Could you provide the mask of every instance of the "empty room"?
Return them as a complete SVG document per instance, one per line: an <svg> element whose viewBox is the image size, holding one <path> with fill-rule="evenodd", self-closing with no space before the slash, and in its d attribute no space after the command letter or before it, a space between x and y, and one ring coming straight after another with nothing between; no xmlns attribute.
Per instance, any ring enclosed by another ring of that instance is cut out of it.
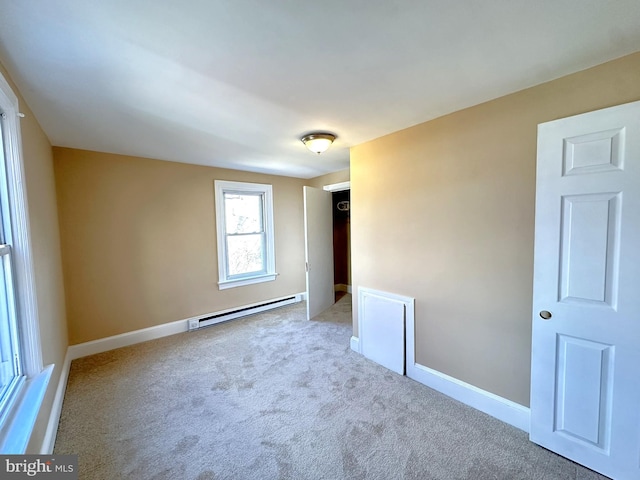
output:
<svg viewBox="0 0 640 480"><path fill-rule="evenodd" d="M3 284L0 293L0 478L33 478L55 471L57 478L214 479L640 479L640 295L640 4L635 0L350 2L187 0L180 2L50 0L0 0L0 252Z"/></svg>

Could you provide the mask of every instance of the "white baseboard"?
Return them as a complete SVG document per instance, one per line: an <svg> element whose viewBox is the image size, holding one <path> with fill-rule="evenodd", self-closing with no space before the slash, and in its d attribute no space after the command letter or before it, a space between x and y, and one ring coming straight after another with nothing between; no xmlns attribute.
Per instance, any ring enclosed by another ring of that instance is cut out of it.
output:
<svg viewBox="0 0 640 480"><path fill-rule="evenodd" d="M358 353L361 353L360 349L360 345L359 338L354 336L352 336L350 340L350 346L352 350Z"/></svg>
<svg viewBox="0 0 640 480"><path fill-rule="evenodd" d="M408 318L405 325L406 331L406 372L407 376L431 388L526 432L530 430L530 409L514 402L445 374L417 363L415 356L415 318Z"/></svg>
<svg viewBox="0 0 640 480"><path fill-rule="evenodd" d="M58 427L62 409L64 397L66 389L71 362L70 352L68 347L62 366L62 368L50 414L44 438L40 450L40 455L49 455L53 453Z"/></svg>
<svg viewBox="0 0 640 480"><path fill-rule="evenodd" d="M100 339L70 346L69 349L71 360L135 344L171 335L188 331L188 320L180 320L168 323Z"/></svg>
<svg viewBox="0 0 640 480"><path fill-rule="evenodd" d="M416 363L413 365L407 364L407 376L433 389L524 431L528 433L530 426L530 409L514 402L432 369Z"/></svg>
<svg viewBox="0 0 640 480"><path fill-rule="evenodd" d="M189 331L189 321L195 319L205 318L209 316L225 313L227 311L220 311L150 327L75 345L69 346L68 355L71 360L139 343ZM303 292L292 295L296 297L296 301L301 301L306 298L306 294ZM234 309L242 309L254 306L255 304L236 307ZM280 297L268 301L276 301L287 297Z"/></svg>

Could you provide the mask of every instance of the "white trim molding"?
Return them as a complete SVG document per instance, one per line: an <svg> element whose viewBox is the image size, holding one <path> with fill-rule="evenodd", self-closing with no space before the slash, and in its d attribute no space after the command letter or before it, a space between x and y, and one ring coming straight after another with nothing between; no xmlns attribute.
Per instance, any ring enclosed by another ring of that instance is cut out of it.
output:
<svg viewBox="0 0 640 480"><path fill-rule="evenodd" d="M167 336L188 331L188 320L179 320L176 321L112 336L96 340L70 346L68 349L68 356L70 360L73 360L87 356L108 351Z"/></svg>
<svg viewBox="0 0 640 480"><path fill-rule="evenodd" d="M529 432L530 409L526 407L457 379L419 364L415 363L407 366L407 376L435 390L524 431Z"/></svg>
<svg viewBox="0 0 640 480"><path fill-rule="evenodd" d="M360 349L360 345L359 338L355 336L352 336L350 340L350 349L358 353L361 353Z"/></svg>
<svg viewBox="0 0 640 480"><path fill-rule="evenodd" d="M70 349L68 348L65 357L59 379L46 430L40 450L40 455L49 455L53 453L58 428L62 410L64 397L71 365Z"/></svg>
<svg viewBox="0 0 640 480"><path fill-rule="evenodd" d="M333 192L338 192L348 190L350 190L350 181L345 181L347 182L342 182L334 184L322 186L324 191Z"/></svg>
<svg viewBox="0 0 640 480"><path fill-rule="evenodd" d="M50 380L54 365L52 364L45 368L38 374L29 378L18 392L14 405L4 423L0 436L0 451L4 454L24 454L26 450Z"/></svg>
<svg viewBox="0 0 640 480"><path fill-rule="evenodd" d="M277 280L276 279L278 275L277 273L258 275L249 278L238 280L233 280L219 281L218 283L220 291L221 290L242 286L243 286Z"/></svg>

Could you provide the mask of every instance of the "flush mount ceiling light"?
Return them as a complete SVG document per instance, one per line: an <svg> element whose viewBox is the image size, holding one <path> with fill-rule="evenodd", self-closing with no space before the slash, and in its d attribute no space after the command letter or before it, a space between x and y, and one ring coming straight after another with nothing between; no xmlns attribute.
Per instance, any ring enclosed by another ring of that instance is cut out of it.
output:
<svg viewBox="0 0 640 480"><path fill-rule="evenodd" d="M309 150L315 153L320 154L327 150L331 145L336 138L336 136L332 134L328 133L313 133L305 135L301 139L301 140Z"/></svg>

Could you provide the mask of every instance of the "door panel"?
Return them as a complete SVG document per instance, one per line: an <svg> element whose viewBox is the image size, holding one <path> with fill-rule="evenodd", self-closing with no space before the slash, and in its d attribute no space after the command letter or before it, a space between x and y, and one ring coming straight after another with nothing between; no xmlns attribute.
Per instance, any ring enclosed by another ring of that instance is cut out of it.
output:
<svg viewBox="0 0 640 480"><path fill-rule="evenodd" d="M564 157L564 175L577 175L609 171L618 170L622 165L622 155L621 144L624 144L624 129L616 129L592 133L564 139L565 152Z"/></svg>
<svg viewBox="0 0 640 480"><path fill-rule="evenodd" d="M640 101L543 124L538 129L538 150L532 341L531 440L547 448L611 477L625 479L640 479L640 390L638 378L640 357Z"/></svg>
<svg viewBox="0 0 640 480"><path fill-rule="evenodd" d="M556 406L556 431L572 437L571 440L594 446L604 451L608 450L608 434L610 430L610 410L611 404L613 360L613 347L588 340L559 335L557 354L558 359L556 376L558 383Z"/></svg>
<svg viewBox="0 0 640 480"><path fill-rule="evenodd" d="M305 254L306 262L307 308L307 320L311 319L335 303L333 260L333 225L331 193L319 189L304 186L304 193Z"/></svg>
<svg viewBox="0 0 640 480"><path fill-rule="evenodd" d="M562 196L561 234L560 241L562 246L561 263L561 283L560 302L574 302L593 303L612 306L617 298L617 267L619 255L619 231L618 227L619 201L619 193L606 193L606 194Z"/></svg>

